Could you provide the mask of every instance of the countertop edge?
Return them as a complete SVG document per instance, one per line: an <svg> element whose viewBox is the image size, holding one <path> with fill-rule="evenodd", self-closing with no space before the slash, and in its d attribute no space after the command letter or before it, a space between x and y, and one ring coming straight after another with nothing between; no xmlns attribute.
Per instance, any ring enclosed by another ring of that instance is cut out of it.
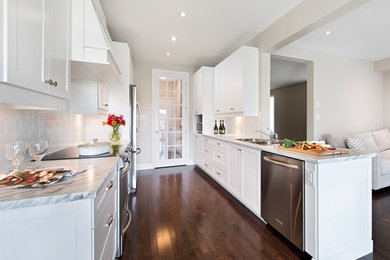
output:
<svg viewBox="0 0 390 260"><path fill-rule="evenodd" d="M241 138L241 136L229 135L224 136L205 134L197 134L204 136L227 142L238 145L240 145L259 150L263 150L268 152L275 153L285 156L304 161L317 164L337 162L340 161L346 161L365 158L372 158L376 157L376 153L358 152L353 152L347 155L332 155L324 157L319 157L310 155L306 155L302 153L291 151L282 150L278 149L278 145L262 145L254 144L242 141L236 140L237 138Z"/></svg>

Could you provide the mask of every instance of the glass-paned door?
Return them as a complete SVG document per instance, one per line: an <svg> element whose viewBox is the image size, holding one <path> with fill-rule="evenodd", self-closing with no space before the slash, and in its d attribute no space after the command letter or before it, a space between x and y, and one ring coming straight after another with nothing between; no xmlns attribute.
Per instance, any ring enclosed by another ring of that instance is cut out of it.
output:
<svg viewBox="0 0 390 260"><path fill-rule="evenodd" d="M154 104L155 110L155 133L156 137L155 148L155 166L157 167L184 164L186 163L186 124L187 120L185 117L186 99L184 97L186 92L183 86L187 86L184 81L187 79L180 74L161 72L154 76L154 88L155 96L154 100L156 104Z"/></svg>

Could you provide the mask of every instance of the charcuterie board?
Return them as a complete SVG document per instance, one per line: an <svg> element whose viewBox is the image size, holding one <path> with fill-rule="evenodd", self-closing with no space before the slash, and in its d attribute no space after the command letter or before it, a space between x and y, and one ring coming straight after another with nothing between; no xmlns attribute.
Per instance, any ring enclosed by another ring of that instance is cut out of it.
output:
<svg viewBox="0 0 390 260"><path fill-rule="evenodd" d="M69 170L59 169L42 169L38 170L31 170L19 171L8 176L0 180L0 188L41 188L46 187L55 183L59 182Z"/></svg>
<svg viewBox="0 0 390 260"><path fill-rule="evenodd" d="M349 151L347 150L341 149L322 151L316 151L306 150L300 149L296 147L291 147L287 148L283 146L281 146L280 144L279 149L288 151L297 152L310 155L317 156L325 156L338 155L349 154Z"/></svg>

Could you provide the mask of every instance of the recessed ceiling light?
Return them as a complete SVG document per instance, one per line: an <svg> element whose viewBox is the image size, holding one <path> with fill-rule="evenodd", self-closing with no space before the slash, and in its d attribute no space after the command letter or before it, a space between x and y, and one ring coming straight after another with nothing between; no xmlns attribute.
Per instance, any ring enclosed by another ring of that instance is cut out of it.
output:
<svg viewBox="0 0 390 260"><path fill-rule="evenodd" d="M330 35L332 33L330 32L332 31L329 30L325 31L326 36L327 35Z"/></svg>
<svg viewBox="0 0 390 260"><path fill-rule="evenodd" d="M176 37L174 36L172 36L171 39L171 41L174 41L172 42L176 41Z"/></svg>
<svg viewBox="0 0 390 260"><path fill-rule="evenodd" d="M179 12L179 16L184 17L186 16L186 13L184 11L180 11L182 12Z"/></svg>
<svg viewBox="0 0 390 260"><path fill-rule="evenodd" d="M172 54L169 52L167 52L166 55L169 56Z"/></svg>
<svg viewBox="0 0 390 260"><path fill-rule="evenodd" d="M166 80L168 78L166 77L160 77L161 80Z"/></svg>

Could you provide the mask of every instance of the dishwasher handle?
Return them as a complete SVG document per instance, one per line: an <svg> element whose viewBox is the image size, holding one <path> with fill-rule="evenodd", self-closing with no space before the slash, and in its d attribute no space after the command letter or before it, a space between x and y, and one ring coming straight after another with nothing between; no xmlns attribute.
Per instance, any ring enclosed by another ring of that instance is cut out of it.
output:
<svg viewBox="0 0 390 260"><path fill-rule="evenodd" d="M299 168L299 166L286 163L275 160L270 158L266 156L263 157L263 158L266 162L270 162L270 163L274 164L287 168L291 169L295 169L298 170Z"/></svg>

